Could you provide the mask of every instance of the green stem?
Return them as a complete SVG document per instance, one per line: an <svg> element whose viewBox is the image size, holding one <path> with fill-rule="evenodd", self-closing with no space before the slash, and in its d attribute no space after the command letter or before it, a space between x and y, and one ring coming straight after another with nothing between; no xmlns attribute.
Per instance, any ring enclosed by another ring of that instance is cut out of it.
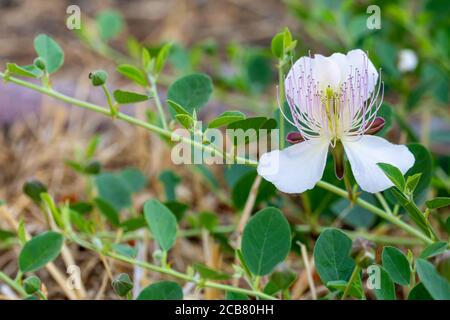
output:
<svg viewBox="0 0 450 320"><path fill-rule="evenodd" d="M132 117L122 113L118 112L116 118L137 126L142 127L148 130L161 135L174 141L181 141L200 149L212 153L216 152L220 157L229 158L232 156L219 150L213 145L204 145L200 142L195 141L191 139L143 121ZM106 108L70 97L60 93L52 89L45 88L35 84L12 77L8 77L8 81L41 93L62 101L86 109L109 116L110 116L110 111ZM257 161L241 157L233 157L234 161L244 164L255 166L257 165ZM4 78L4 73L0 72L0 77Z"/></svg>
<svg viewBox="0 0 450 320"><path fill-rule="evenodd" d="M400 237L385 235L373 234L368 232L362 231L356 231L344 230L345 234L347 234L350 238L355 239L361 237L374 242L382 244L398 245L411 247L412 246L419 245L423 243L423 241L419 239L407 237ZM302 233L313 232L321 233L321 232L329 227L317 226L314 227L310 225L296 225L295 230Z"/></svg>
<svg viewBox="0 0 450 320"><path fill-rule="evenodd" d="M26 297L27 295L27 294L23 288L15 281L9 277L4 273L0 271L0 280L4 282L12 288L23 297Z"/></svg>
<svg viewBox="0 0 450 320"><path fill-rule="evenodd" d="M281 60L279 61L278 70L279 91L278 95L279 93L280 104L281 104L280 108L284 108L284 79L282 62ZM285 120L283 116L280 111L279 120L279 132L280 146L280 150L284 149L285 139Z"/></svg>
<svg viewBox="0 0 450 320"><path fill-rule="evenodd" d="M228 159L232 156L219 150L213 145L205 145L167 130L140 120L119 112L117 115L118 118L131 124L142 127L148 130L177 141L182 141L202 150L213 152L224 158ZM103 107L67 96L52 89L45 88L13 77L9 77L8 81L47 95L76 106L106 115L110 115L109 110ZM359 198L355 202L362 207L368 210L418 238L427 244L433 243L433 240L418 230L410 226L398 218ZM331 184L324 181L318 181L317 186L334 193L342 197L350 200L347 191L339 188ZM257 161L241 157L233 157L234 161L252 166L257 166ZM0 72L0 77L4 78L5 74Z"/></svg>
<svg viewBox="0 0 450 320"><path fill-rule="evenodd" d="M47 300L47 298L39 289L36 293L39 297L41 300Z"/></svg>
<svg viewBox="0 0 450 320"><path fill-rule="evenodd" d="M398 227L420 239L427 244L432 244L434 241L420 231L411 226L404 222L399 218L395 216L391 215L377 207L365 201L360 198L355 199L355 203L382 218L390 222ZM347 192L327 182L323 181L318 181L317 186L334 193L344 198L350 198Z"/></svg>
<svg viewBox="0 0 450 320"><path fill-rule="evenodd" d="M166 117L163 109L159 95L157 89L157 84L155 79L151 76L148 76L149 80L151 84L151 92L155 101L156 106L164 129L167 130L168 128Z"/></svg>
<svg viewBox="0 0 450 320"><path fill-rule="evenodd" d="M390 214L393 215L393 213L385 199L382 194L378 192L378 193L375 194L376 197L382 206L385 211Z"/></svg>
<svg viewBox="0 0 450 320"><path fill-rule="evenodd" d="M101 250L92 244L79 238L75 234L66 235L68 239L87 249L91 250L108 257L122 261L148 270L175 277L188 282L192 282L200 286L218 289L221 290L240 293L269 300L277 300L276 298L259 291L240 288L214 282L208 280L206 281L197 279L192 275L185 274L169 268L162 267L128 257L111 251Z"/></svg>
<svg viewBox="0 0 450 320"><path fill-rule="evenodd" d="M108 89L106 84L105 84L101 86L105 95L107 99L107 103L109 107L110 111L110 115L114 117L117 115L117 111L115 105L114 107L114 102Z"/></svg>
<svg viewBox="0 0 450 320"><path fill-rule="evenodd" d="M344 300L347 296L356 278L359 274L361 270L359 266L357 265L355 265L354 269L348 282L343 294L341 298L341 300Z"/></svg>

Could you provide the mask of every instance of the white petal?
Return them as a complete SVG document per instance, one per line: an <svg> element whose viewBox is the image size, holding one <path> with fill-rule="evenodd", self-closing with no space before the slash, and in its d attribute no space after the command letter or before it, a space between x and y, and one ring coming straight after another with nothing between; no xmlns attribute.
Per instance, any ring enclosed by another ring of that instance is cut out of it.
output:
<svg viewBox="0 0 450 320"><path fill-rule="evenodd" d="M306 98L303 94L299 94L300 78L307 79L311 77L311 72L313 64L313 59L306 57L302 57L297 60L291 68L286 77L285 82L285 91L288 102L294 102L294 106L291 107L297 107L304 112L306 111Z"/></svg>
<svg viewBox="0 0 450 320"><path fill-rule="evenodd" d="M281 191L287 193L301 193L307 190L312 189L321 178L323 174L326 163L328 148L329 143L324 139L312 139L289 147L283 150L277 150L264 154L260 159L257 170L259 175L271 182Z"/></svg>
<svg viewBox="0 0 450 320"><path fill-rule="evenodd" d="M367 96L368 96L374 91L378 78L378 73L376 69L372 63L367 56L365 52L360 49L356 49L348 52L347 57L348 62L352 69L352 75L357 69L359 73L363 73L367 70L368 75Z"/></svg>
<svg viewBox="0 0 450 320"><path fill-rule="evenodd" d="M348 78L350 73L350 68L347 56L341 53L335 53L330 56L330 59L334 60L335 63L339 66L340 70L340 83L341 83L345 82Z"/></svg>
<svg viewBox="0 0 450 320"><path fill-rule="evenodd" d="M393 144L382 138L375 136L364 135L357 140L351 141L348 139L342 141L344 146L347 157L351 165L352 171L355 178L362 190L373 193L379 192L393 186L392 182L387 178L383 172L377 165L377 163L387 163L397 167L404 174L413 166L415 160L413 155L406 146Z"/></svg>
<svg viewBox="0 0 450 320"><path fill-rule="evenodd" d="M312 71L314 80L319 83L319 88L324 91L326 90L328 86L334 91L336 92L338 91L341 79L341 71L338 64L336 63L335 59L318 54L315 54L313 62L313 67Z"/></svg>

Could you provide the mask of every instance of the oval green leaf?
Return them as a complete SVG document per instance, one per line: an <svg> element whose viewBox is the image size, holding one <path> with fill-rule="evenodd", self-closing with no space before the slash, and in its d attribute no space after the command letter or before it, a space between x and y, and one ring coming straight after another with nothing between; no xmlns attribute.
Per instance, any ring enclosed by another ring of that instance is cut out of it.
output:
<svg viewBox="0 0 450 320"><path fill-rule="evenodd" d="M321 279L322 283L326 284L331 281L337 281L339 280L348 281L354 268L355 264L353 260L350 256L350 252L352 245L351 239L343 232L337 229L330 228L323 231L320 235L315 245L313 254L315 263L316 269Z"/></svg>
<svg viewBox="0 0 450 320"><path fill-rule="evenodd" d="M149 100L149 96L133 92L121 90L115 90L113 94L115 99L117 103L122 104L128 104L141 102Z"/></svg>
<svg viewBox="0 0 450 320"><path fill-rule="evenodd" d="M177 230L177 221L175 216L167 207L157 200L153 199L147 201L144 205L144 215L147 223L155 239L161 248L161 249L165 251L169 251L172 247L175 242L176 238Z"/></svg>
<svg viewBox="0 0 450 320"><path fill-rule="evenodd" d="M410 268L409 263L405 255L398 249L394 247L386 246L388 247L384 247L382 254L382 260L383 266L386 271L394 282L400 285L409 285L410 281Z"/></svg>
<svg viewBox="0 0 450 320"><path fill-rule="evenodd" d="M161 281L150 285L143 289L138 296L136 300L183 300L183 293L182 289L176 282L168 281Z"/></svg>
<svg viewBox="0 0 450 320"><path fill-rule="evenodd" d="M38 235L27 242L22 249L19 256L18 261L20 271L23 273L36 271L55 259L60 253L63 243L63 236L60 234L52 231L48 231Z"/></svg>
<svg viewBox="0 0 450 320"><path fill-rule="evenodd" d="M213 89L212 81L208 75L200 73L195 73L183 77L175 81L168 89L168 99L173 101L182 106L190 114L192 114L194 110L198 111L207 104L212 93ZM174 115L173 111L171 110L172 114Z"/></svg>
<svg viewBox="0 0 450 320"><path fill-rule="evenodd" d="M56 41L55 41L50 37L44 34L39 34L34 40L34 46L35 50L40 58L42 58L45 62L46 68L49 73L52 73L56 71L63 65L64 61L64 53L63 51Z"/></svg>
<svg viewBox="0 0 450 320"><path fill-rule="evenodd" d="M256 275L265 275L269 273L275 268L277 264L283 261L287 256L290 250L291 242L291 234L290 227L286 219L279 209L269 207L262 210L255 214L255 216L249 220L244 230L242 238L242 251L243 257L247 264L250 271Z"/></svg>
<svg viewBox="0 0 450 320"><path fill-rule="evenodd" d="M117 71L123 75L137 84L144 87L148 86L148 82L145 74L143 71L132 65L126 64L122 64L117 67Z"/></svg>
<svg viewBox="0 0 450 320"><path fill-rule="evenodd" d="M388 273L380 266L379 267L378 265L380 274L379 273L380 280L379 287L375 287L374 291L375 295L378 300L396 300L395 287L394 283L391 279Z"/></svg>
<svg viewBox="0 0 450 320"><path fill-rule="evenodd" d="M435 267L431 263L427 261L422 259L417 259L416 264L417 272L421 281L426 289L435 300L450 300L450 283L438 273Z"/></svg>
<svg viewBox="0 0 450 320"><path fill-rule="evenodd" d="M110 204L106 201L100 198L97 198L93 201L95 201L96 205L100 211L108 220L111 224L115 226L119 226L120 224L119 214L117 210Z"/></svg>

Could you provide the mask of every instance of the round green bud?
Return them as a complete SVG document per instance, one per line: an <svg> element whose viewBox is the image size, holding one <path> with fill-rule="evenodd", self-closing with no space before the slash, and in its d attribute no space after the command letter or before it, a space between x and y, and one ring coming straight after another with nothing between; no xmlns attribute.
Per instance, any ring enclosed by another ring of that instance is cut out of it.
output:
<svg viewBox="0 0 450 320"><path fill-rule="evenodd" d="M24 280L23 285L24 289L27 294L33 294L39 290L40 290L41 284L41 280L36 276L30 276Z"/></svg>
<svg viewBox="0 0 450 320"><path fill-rule="evenodd" d="M112 286L116 294L121 297L125 297L132 289L133 287L133 283L128 275L128 274L123 273L119 275L112 281Z"/></svg>
<svg viewBox="0 0 450 320"><path fill-rule="evenodd" d="M47 188L43 183L38 180L34 179L29 179L31 180L26 181L24 185L23 186L23 192L29 197L36 203L41 203L41 196L40 198L41 193L47 192Z"/></svg>
<svg viewBox="0 0 450 320"><path fill-rule="evenodd" d="M108 77L108 74L103 70L99 70L92 72L89 75L90 80L91 79L93 85L96 86L101 86L105 84Z"/></svg>
<svg viewBox="0 0 450 320"><path fill-rule="evenodd" d="M35 57L34 63L33 61L34 66L41 70L45 70L46 69L46 65L44 59L43 59L39 57L37 57L36 59Z"/></svg>

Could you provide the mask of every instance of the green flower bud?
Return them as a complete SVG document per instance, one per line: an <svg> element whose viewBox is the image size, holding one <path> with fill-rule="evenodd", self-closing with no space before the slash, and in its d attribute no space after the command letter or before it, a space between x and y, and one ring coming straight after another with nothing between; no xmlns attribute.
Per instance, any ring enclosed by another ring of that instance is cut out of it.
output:
<svg viewBox="0 0 450 320"><path fill-rule="evenodd" d="M93 85L96 86L101 86L105 84L107 79L108 75L104 70L99 70L92 72L89 75L90 80L91 79Z"/></svg>
<svg viewBox="0 0 450 320"><path fill-rule="evenodd" d="M356 264L362 268L366 268L374 262L375 258L375 254L374 250L375 248L375 244L363 238L359 237L353 241L351 252L351 256L355 259Z"/></svg>
<svg viewBox="0 0 450 320"><path fill-rule="evenodd" d="M41 284L41 280L36 276L31 276L27 278L26 278L23 283L23 286L26 293L31 295L40 290Z"/></svg>
<svg viewBox="0 0 450 320"><path fill-rule="evenodd" d="M115 293L120 297L124 297L131 291L133 287L133 283L128 275L129 274L121 273L117 278L113 280L112 285L113 288Z"/></svg>
<svg viewBox="0 0 450 320"><path fill-rule="evenodd" d="M37 57L36 59L35 57L34 63L33 61L34 66L41 70L45 70L46 69L46 65L44 59L43 59L39 57Z"/></svg>
<svg viewBox="0 0 450 320"><path fill-rule="evenodd" d="M23 192L29 197L37 204L41 203L41 196L40 198L41 193L47 192L47 188L44 184L39 181L35 179L30 179L24 184L23 188Z"/></svg>
<svg viewBox="0 0 450 320"><path fill-rule="evenodd" d="M443 277L450 281L450 250L449 250L439 255L436 259L436 267L439 274Z"/></svg>

